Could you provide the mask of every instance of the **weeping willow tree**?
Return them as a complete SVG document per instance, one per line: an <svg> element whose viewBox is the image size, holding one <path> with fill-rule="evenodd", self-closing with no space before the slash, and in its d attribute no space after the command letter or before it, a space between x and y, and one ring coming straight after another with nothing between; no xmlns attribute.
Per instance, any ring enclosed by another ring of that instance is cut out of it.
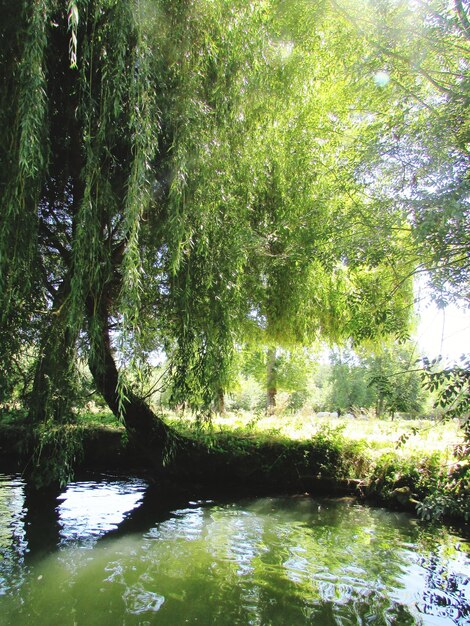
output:
<svg viewBox="0 0 470 626"><path fill-rule="evenodd" d="M1 0L4 27L0 37L0 156L1 160L0 289L2 372L8 372L20 354L27 354L32 373L27 407L31 425L70 420L78 388L78 363L85 358L97 389L115 414L121 416L130 435L158 459L172 434L136 391L128 372L140 371L152 349L163 349L169 358L174 402L188 402L198 408L208 407L227 384L234 347L254 325L274 343L303 343L317 336L367 338L386 332L404 332L410 313L410 284L397 253L409 244L409 229L402 212L373 197L373 188L359 169L396 119L401 119L411 97L395 86L386 93L373 78L377 65L375 48L353 22L330 1L263 2L190 0ZM2 374L1 386L8 391L8 377Z"/></svg>
<svg viewBox="0 0 470 626"><path fill-rule="evenodd" d="M469 200L470 131L469 118L470 90L470 6L460 0L432 0L359 3L347 0L340 3L333 0L333 4L360 36L366 37L377 60L375 79L387 92L390 88L398 93L396 116L383 129L381 140L370 151L371 160L365 160L368 170L365 174L377 200L381 199L383 206L401 206L412 229L413 246L409 251L410 273L425 272L436 296L443 304L451 298L467 306L469 302L470 205Z"/></svg>
<svg viewBox="0 0 470 626"><path fill-rule="evenodd" d="M293 11L278 16L275 41L280 54L275 73L264 87L265 114L254 130L255 141L248 145L246 160L250 165L255 210L250 228L258 240L245 269L251 310L243 326L244 338L256 354L263 345L268 411L275 405L278 347L285 353L322 340L337 344L351 339L355 343L392 336L405 337L411 316L411 283L408 276L399 286L398 276L405 278L410 266L402 254L410 240L410 228L401 209L383 205L369 193L368 185L360 172L370 160L369 155L380 144L385 128L399 120L408 102L396 88L385 92L374 81L378 60L372 57L371 42L364 36L357 37L356 25L327 3L322 3L322 10L314 14L310 5L310 19ZM394 98L401 104L394 109L390 105Z"/></svg>
<svg viewBox="0 0 470 626"><path fill-rule="evenodd" d="M122 417L128 430L157 454L168 438L168 429L133 391L123 372L137 367L157 334L174 358L175 389L184 395L188 389L198 403L207 402L216 376L221 377L230 355L231 317L237 298L226 289L227 271L239 272L242 226L232 205L219 206L220 199L207 198L204 186L209 175L224 180L225 172L214 168L215 161L231 163L228 146L233 148L242 82L255 57L259 38L252 45L244 42L248 26L262 25L262 17L243 7L222 3L81 1L74 2L45 1L1 3L7 26L2 36L2 220L0 238L2 313L2 360L7 371L9 360L26 346L32 348L34 375L28 403L31 423L68 420L75 399L78 358L85 355L96 386L114 413Z"/></svg>

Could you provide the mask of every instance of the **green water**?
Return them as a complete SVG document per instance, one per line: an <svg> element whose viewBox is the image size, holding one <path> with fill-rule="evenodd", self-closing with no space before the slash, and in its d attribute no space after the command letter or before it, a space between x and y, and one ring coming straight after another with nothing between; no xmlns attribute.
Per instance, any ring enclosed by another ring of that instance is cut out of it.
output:
<svg viewBox="0 0 470 626"><path fill-rule="evenodd" d="M143 481L104 479L72 484L48 510L35 512L24 495L24 484L18 479L0 475L0 624L19 626L85 626L210 624L219 625L425 625L470 624L470 543L444 527L431 528L406 515L358 505L351 501L298 498L259 498L233 502L193 501L166 508L164 502L158 502L158 489L148 492Z"/></svg>

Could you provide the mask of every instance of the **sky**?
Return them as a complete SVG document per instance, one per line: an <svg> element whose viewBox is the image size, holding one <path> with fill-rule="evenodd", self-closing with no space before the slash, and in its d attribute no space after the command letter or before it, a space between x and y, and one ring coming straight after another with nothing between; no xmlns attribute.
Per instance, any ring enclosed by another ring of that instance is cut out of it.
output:
<svg viewBox="0 0 470 626"><path fill-rule="evenodd" d="M417 334L418 346L423 356L434 358L440 354L448 361L457 361L462 354L470 354L470 310L460 308L452 304L441 310L428 298L424 298L420 304L418 314L420 319Z"/></svg>

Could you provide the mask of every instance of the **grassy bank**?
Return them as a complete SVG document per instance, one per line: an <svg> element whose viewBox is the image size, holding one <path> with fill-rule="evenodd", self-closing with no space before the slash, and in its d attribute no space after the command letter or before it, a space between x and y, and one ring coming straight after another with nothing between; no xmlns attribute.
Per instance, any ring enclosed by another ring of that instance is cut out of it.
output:
<svg viewBox="0 0 470 626"><path fill-rule="evenodd" d="M437 519L448 516L470 521L470 466L468 455L462 454L464 443L463 433L456 421L438 421L427 419L404 419L386 420L323 416L304 412L267 415L244 410L213 416L210 422L199 421L192 413L165 414L165 420L181 433L194 438L227 459L227 463L240 466L235 472L241 480L255 479L258 474L271 475L271 481L285 481L289 475L294 477L307 488L329 485L333 488L348 485L365 498L371 498L388 505L415 511L424 519ZM104 416L83 415L84 422L95 423ZM105 420L112 424L113 419L108 416Z"/></svg>
<svg viewBox="0 0 470 626"><path fill-rule="evenodd" d="M210 422L199 421L190 413L177 414L165 413L165 419L176 431L189 437L199 444L197 452L181 453L177 447L168 453L168 467L179 480L201 480L214 479L227 486L246 485L294 490L353 493L394 507L412 510L427 520L449 517L470 521L470 463L464 449L463 433L455 421L439 422L428 420L390 420L338 418L299 413L267 416L250 412L239 411L213 417ZM126 438L124 429L110 413L93 411L79 414L76 426L67 426L67 432L55 432L58 450L73 438L82 437L93 457L109 464L119 461L124 468L136 457L126 456ZM0 435L4 440L3 449L11 447L15 441L22 443L21 420L18 415L4 413L0 421ZM45 432L46 441L52 434Z"/></svg>
<svg viewBox="0 0 470 626"><path fill-rule="evenodd" d="M377 500L391 506L413 510L426 519L453 517L470 521L470 463L464 451L463 433L456 421L410 420L398 419L394 420L360 419L323 417L317 415L290 414L269 416L238 411L213 418L210 423L199 422L190 414L167 417L168 421L181 432L192 435L228 456L236 454L252 457L273 446L282 454L282 470L302 476L354 486L359 495Z"/></svg>

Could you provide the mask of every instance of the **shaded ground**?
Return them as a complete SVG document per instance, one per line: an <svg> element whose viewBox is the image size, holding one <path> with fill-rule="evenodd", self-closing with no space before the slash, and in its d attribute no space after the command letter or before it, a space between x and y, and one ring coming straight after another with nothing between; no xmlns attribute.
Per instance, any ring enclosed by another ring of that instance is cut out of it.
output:
<svg viewBox="0 0 470 626"><path fill-rule="evenodd" d="M260 494L273 493L310 493L314 495L353 495L362 499L370 499L392 507L420 513L424 517L451 517L468 521L470 516L470 474L468 460L458 459L451 454L452 446L441 439L440 452L432 448L426 453L421 446L409 446L415 428L394 424L387 445L375 446L372 438L366 439L346 437L340 423L323 424L321 428L313 429L310 436L296 439L278 432L256 432L254 428L228 428L217 424L197 430L180 421L185 437L184 446L177 438L167 443L162 462L158 457L152 462L129 444L124 429L115 424L99 425L96 421L84 420L81 424L60 430L44 442L42 458L55 458L62 453L62 447L74 444L70 470L77 472L90 471L113 471L141 475L167 485L169 490L194 494L199 492ZM6 420L0 425L0 450L3 469L30 473L38 459L33 454L28 430L17 423ZM457 431L453 425L449 431L453 437ZM362 426L363 430L375 427L369 424ZM356 427L359 432L361 425L357 422Z"/></svg>

